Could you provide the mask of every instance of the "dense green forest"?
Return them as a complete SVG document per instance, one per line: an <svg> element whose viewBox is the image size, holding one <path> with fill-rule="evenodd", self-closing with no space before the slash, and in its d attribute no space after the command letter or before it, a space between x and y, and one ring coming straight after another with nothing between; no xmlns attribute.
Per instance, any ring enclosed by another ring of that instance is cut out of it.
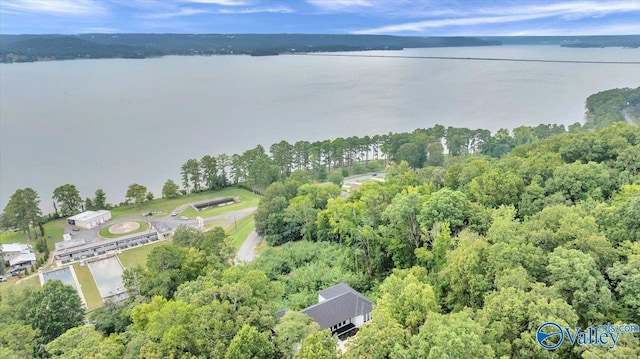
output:
<svg viewBox="0 0 640 359"><path fill-rule="evenodd" d="M143 58L163 55L162 52L156 49L118 44L101 44L74 37L66 36L48 37L36 37L5 44L0 49L0 57L2 61L6 63L15 62L29 62L43 60L64 60L82 58Z"/></svg>
<svg viewBox="0 0 640 359"><path fill-rule="evenodd" d="M256 56L292 53L380 50L400 50L404 48L479 46L500 45L498 41L480 39L469 37L430 37L371 35L327 35L305 34L80 34L78 35L0 35L0 61L5 63L90 58L142 58L166 55L202 55L243 54Z"/></svg>
<svg viewBox="0 0 640 359"><path fill-rule="evenodd" d="M590 36L521 36L499 37L430 37L375 35L262 34L96 34L60 35L0 35L0 62L6 63L89 58L142 58L167 55L204 55L241 54L257 56L291 53L384 50L398 50L410 48L513 45L557 45L567 47L618 47L637 48L640 44L640 35Z"/></svg>
<svg viewBox="0 0 640 359"><path fill-rule="evenodd" d="M617 92L604 92L588 98L586 125L522 127L490 135L490 131L435 127L383 137L378 158L371 151L349 150L348 140L333 140L314 158L292 156L279 161L278 152L250 151L244 166L225 168L224 180L265 187L256 217L256 229L272 246L251 264L234 267L225 232L219 228L204 234L184 227L175 232L172 243L152 249L146 266L125 270L124 279L132 298L126 303L105 305L88 316L87 325L77 315L60 316L59 307L70 313L79 306L75 292L52 281L39 290L15 287L0 293L0 357L121 358L623 358L640 357L640 333L622 333L612 350L600 345L572 345L567 341L554 351L543 349L536 341L537 327L549 321L571 328L613 324L640 324L640 127L621 120L600 119L611 111L630 111L607 99ZM334 339L298 310L317 301L317 291L343 281L376 302L372 317L347 344L345 353L338 353ZM344 198L337 184L318 183L317 177L365 166L369 163L389 162L384 182L371 181ZM187 190L200 190L220 184L220 167L202 184L202 173L191 177L186 164L182 167ZM293 309L279 320L274 314L282 308ZM639 90L620 90L628 99Z"/></svg>
<svg viewBox="0 0 640 359"><path fill-rule="evenodd" d="M578 134L586 131L605 127L616 122L636 123L640 117L640 87L633 89L627 88L604 91L590 96L585 103L586 115L585 124L577 123L568 126L551 124L541 124L537 126L519 126L512 130L500 129L493 134L488 130L451 127L436 125L427 129L421 128L411 132L380 134L370 136L339 138L311 142L302 140L292 143L283 140L270 146L267 150L261 145L238 154L205 155L199 160L195 158L189 159L180 167L182 193L196 192L219 189L232 184L239 184L263 191L269 184L289 178L292 174L301 181L325 181L332 172L340 172L338 177L380 170L391 162L399 163L405 161L413 168L432 177L436 184L442 185L448 168L457 171L459 159L475 155L499 158L513 150L516 146L535 143L563 133ZM181 194L172 180L168 180L165 198Z"/></svg>
<svg viewBox="0 0 640 359"><path fill-rule="evenodd" d="M505 45L559 45L563 47L597 47L601 48L606 47L615 47L636 48L640 46L640 35L626 35L622 36L614 35L600 35L598 36L502 36L480 37L482 39L494 41L498 41Z"/></svg>
<svg viewBox="0 0 640 359"><path fill-rule="evenodd" d="M445 128L442 124L426 129L417 129L412 132L394 133L370 136L339 137L331 140L288 142L284 140L273 144L266 149L261 145L238 154L205 155L202 159L190 158L180 167L182 193L187 193L218 189L230 185L244 185L261 191L273 182L282 181L292 176L303 181L317 180L324 181L337 171L342 176L380 170L391 162L399 163L405 161L413 168L434 171L434 175L442 175L442 166L453 158L463 157L475 154L497 158L509 152L517 145L539 141L567 131L564 125L542 125L534 126L519 126L511 133L506 129L501 129L492 135L489 130L451 127ZM584 131L580 122L568 127L569 132L574 133ZM173 196L181 194L170 179L168 192Z"/></svg>
<svg viewBox="0 0 640 359"><path fill-rule="evenodd" d="M586 114L587 120L585 126L588 129L605 127L615 122L626 121L630 123L638 123L640 120L640 87L635 89L626 88L603 91L588 97L586 101Z"/></svg>

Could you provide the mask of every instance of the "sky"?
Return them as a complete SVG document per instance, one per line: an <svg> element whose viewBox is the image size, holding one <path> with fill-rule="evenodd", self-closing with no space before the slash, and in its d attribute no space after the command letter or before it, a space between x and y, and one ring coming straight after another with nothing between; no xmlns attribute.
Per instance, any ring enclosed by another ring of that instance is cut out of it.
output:
<svg viewBox="0 0 640 359"><path fill-rule="evenodd" d="M377 34L423 36L493 36L600 35L640 34L640 0L561 0L557 1L541 0L0 0L0 34L48 34L107 33L310 33L345 34Z"/></svg>

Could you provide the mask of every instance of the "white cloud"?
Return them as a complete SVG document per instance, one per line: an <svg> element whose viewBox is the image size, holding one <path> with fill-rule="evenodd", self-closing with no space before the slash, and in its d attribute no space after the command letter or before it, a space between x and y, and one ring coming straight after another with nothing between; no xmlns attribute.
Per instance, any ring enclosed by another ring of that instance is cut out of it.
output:
<svg viewBox="0 0 640 359"><path fill-rule="evenodd" d="M150 6L146 6L147 11L136 16L141 19L153 20L174 18L205 14L215 15L216 14L241 14L264 13L291 13L295 10L285 6L259 6L253 7L239 6L250 3L248 1L228 0L179 0L178 3L174 2L147 2L147 5L153 5L153 10ZM184 6L187 3L194 3L220 5L215 7L201 6L196 6L192 7Z"/></svg>
<svg viewBox="0 0 640 359"><path fill-rule="evenodd" d="M248 5L247 1L239 0L181 0L182 2L186 2L204 4L208 4L226 6L237 6Z"/></svg>
<svg viewBox="0 0 640 359"><path fill-rule="evenodd" d="M601 16L613 13L630 12L640 11L640 2L636 1L611 1L605 2L583 1L572 1L542 5L534 5L518 7L491 8L479 9L475 15L489 14L487 15L513 15L526 14L544 16L561 16L569 18L578 18L596 16Z"/></svg>
<svg viewBox="0 0 640 359"><path fill-rule="evenodd" d="M286 7L258 7L254 8L230 9L222 9L218 10L218 13L223 14L241 14L264 13L293 13L294 11L293 9Z"/></svg>
<svg viewBox="0 0 640 359"><path fill-rule="evenodd" d="M608 25L583 27L561 28L531 29L505 33L506 36L569 36L592 35L619 35L640 34L640 24L619 24L615 25Z"/></svg>
<svg viewBox="0 0 640 359"><path fill-rule="evenodd" d="M54 1L50 0L3 0L0 3L0 8L10 10L20 13L41 13L59 16L76 16L97 15L106 14L107 10L100 2L87 0L58 0Z"/></svg>
<svg viewBox="0 0 640 359"><path fill-rule="evenodd" d="M316 7L324 11L338 12L349 11L357 10L363 8L368 8L373 7L374 4L369 0L307 0L307 2Z"/></svg>
<svg viewBox="0 0 640 359"><path fill-rule="evenodd" d="M405 32L420 32L432 28L437 28L455 26L466 26L501 23L529 20L537 18L535 15L512 15L510 16L498 16L476 17L460 18L444 19L420 21L386 26L370 29L354 31L357 34L379 34Z"/></svg>
<svg viewBox="0 0 640 359"><path fill-rule="evenodd" d="M139 18L144 19L165 19L177 17L189 16L202 14L211 13L211 11L201 9L187 8L179 8L172 11L168 11L148 14L140 15Z"/></svg>
<svg viewBox="0 0 640 359"><path fill-rule="evenodd" d="M559 17L567 21L588 17L602 16L614 13L640 12L640 1L613 1L601 3L590 1L580 1L578 2L567 2L544 5L523 6L519 7L489 8L470 10L466 13L455 17L431 19L403 23L356 31L352 33L363 34L378 34L408 32L418 33L430 29L448 27L460 27L477 25L507 23L555 17Z"/></svg>

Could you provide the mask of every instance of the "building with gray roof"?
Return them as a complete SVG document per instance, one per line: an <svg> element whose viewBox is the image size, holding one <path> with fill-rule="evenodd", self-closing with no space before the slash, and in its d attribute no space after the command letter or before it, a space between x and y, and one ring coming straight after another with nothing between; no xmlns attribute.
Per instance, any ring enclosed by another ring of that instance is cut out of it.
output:
<svg viewBox="0 0 640 359"><path fill-rule="evenodd" d="M363 324L371 319L371 314L373 303L361 294L345 283L341 283L318 292L318 303L304 309L301 312L310 316L319 324L321 330L330 329L333 334L340 335L359 327Z"/></svg>

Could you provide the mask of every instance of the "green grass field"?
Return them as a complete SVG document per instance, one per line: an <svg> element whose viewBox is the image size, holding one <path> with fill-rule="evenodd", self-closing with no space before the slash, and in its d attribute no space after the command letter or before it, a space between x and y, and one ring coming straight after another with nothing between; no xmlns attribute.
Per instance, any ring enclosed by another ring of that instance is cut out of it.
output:
<svg viewBox="0 0 640 359"><path fill-rule="evenodd" d="M108 239L116 238L142 232L149 230L150 226L151 225L147 222L143 221L133 221L140 224L140 227L136 230L131 232L119 234L114 234L110 232L109 233L109 228L114 225L102 228L99 232L99 235L104 238L110 238Z"/></svg>
<svg viewBox="0 0 640 359"><path fill-rule="evenodd" d="M3 231L5 232L0 233L0 244L21 243L26 243L28 242L28 238L26 234L21 232L7 231Z"/></svg>
<svg viewBox="0 0 640 359"><path fill-rule="evenodd" d="M141 246L126 250L121 252L118 256L121 262L124 266L126 270L127 269L137 266L137 265L146 266L147 257L150 252L155 248L159 246L168 244L171 241L163 241Z"/></svg>
<svg viewBox="0 0 640 359"><path fill-rule="evenodd" d="M192 207L188 207L180 214L190 218L194 218L198 216L205 218L222 214L231 211L235 211L252 207L257 207L259 202L260 197L247 190L235 188L229 188L216 192L211 192L209 198L204 198L200 200L222 197L240 197L240 203L233 204L225 206L212 208L202 211L196 211Z"/></svg>
<svg viewBox="0 0 640 359"><path fill-rule="evenodd" d="M103 301L100 294L96 284L90 271L88 266L80 266L79 263L75 263L73 266L76 276L81 287L82 292L87 303L87 310L90 311L95 309L103 305Z"/></svg>
<svg viewBox="0 0 640 359"><path fill-rule="evenodd" d="M55 243L62 241L62 236L64 232L64 227L66 223L66 219L58 219L56 220L50 221L44 224L45 235L47 238L47 244L51 252L55 247ZM18 232L6 231L1 233L0 234L0 244L19 243L31 244L35 243L35 239L30 243L28 237L25 233ZM32 234L33 236L33 229Z"/></svg>
<svg viewBox="0 0 640 359"><path fill-rule="evenodd" d="M37 275L36 275L29 278L22 281L21 281L19 285L30 288L41 288L39 276Z"/></svg>
<svg viewBox="0 0 640 359"><path fill-rule="evenodd" d="M255 223L253 214L242 218L237 221L236 224L232 224L225 228L226 233L228 234L231 240L232 247L237 251L241 246L248 236L255 228Z"/></svg>
<svg viewBox="0 0 640 359"><path fill-rule="evenodd" d="M196 211L192 207L188 207L180 214L192 218L199 216L204 217L209 217L221 214L227 212L257 206L260 197L249 191L243 189L230 187L219 191L197 193L170 199L157 199L144 203L141 209L133 206L125 207L118 207L111 210L112 214L112 218L129 217L141 217L143 211L158 211L163 212L163 216L169 215L172 211L181 206L193 202L222 197L240 197L241 203L215 208L200 212ZM62 241L62 237L66 223L66 218L59 219L47 222L44 226L48 246L51 251L55 248L55 243ZM29 243L28 236L24 233L18 232L6 231L0 233L0 244L17 243Z"/></svg>
<svg viewBox="0 0 640 359"><path fill-rule="evenodd" d="M9 277L7 282L0 283L0 293L11 288L15 286L23 287L40 288L40 284L39 277L36 275L24 280L23 280L18 284L16 284L19 278L15 277Z"/></svg>
<svg viewBox="0 0 640 359"><path fill-rule="evenodd" d="M242 202L255 203L246 207L256 206L259 200L258 196L247 190L236 188L226 188L219 191L196 193L169 199L157 199L147 202L142 205L142 209L133 206L125 207L120 207L112 209L112 218L132 216L140 216L143 211L161 211L165 216L169 214L177 208L188 203L201 201L221 197L240 197ZM206 211L202 212L197 212L190 207L181 214L190 217L195 217L200 213L201 216L209 216ZM226 211L223 207L215 209L222 209L221 213ZM244 207L235 207L241 209ZM230 208L237 205L232 205Z"/></svg>
<svg viewBox="0 0 640 359"><path fill-rule="evenodd" d="M219 227L220 225L224 220L223 219L219 219L208 223L204 226L204 230L205 232L210 230L216 227Z"/></svg>

